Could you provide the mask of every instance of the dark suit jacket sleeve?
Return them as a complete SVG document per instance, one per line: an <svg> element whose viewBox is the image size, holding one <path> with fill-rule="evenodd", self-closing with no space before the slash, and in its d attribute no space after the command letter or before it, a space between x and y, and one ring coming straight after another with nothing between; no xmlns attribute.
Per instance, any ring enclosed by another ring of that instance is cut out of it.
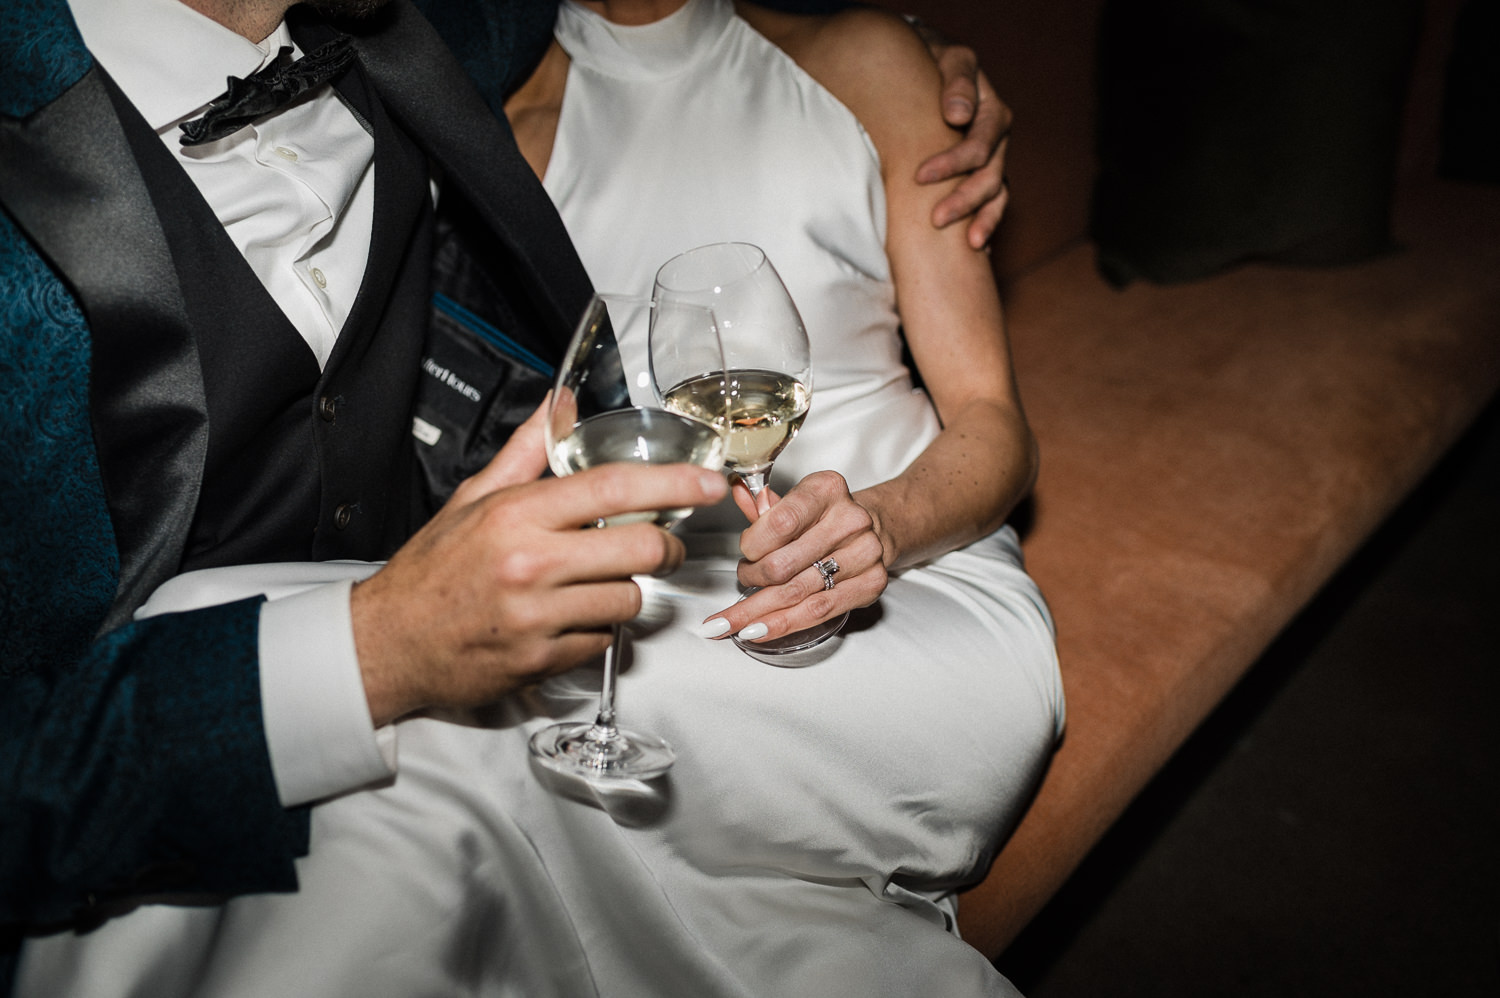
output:
<svg viewBox="0 0 1500 998"><path fill-rule="evenodd" d="M557 3L553 0L414 0L414 4L432 24L477 86L494 113L502 116L504 98L527 78L547 48L556 17Z"/></svg>
<svg viewBox="0 0 1500 998"><path fill-rule="evenodd" d="M63 661L34 658L6 679L0 717L0 923L43 925L107 910L117 900L161 893L231 894L296 888L293 858L307 850L306 810L286 811L278 802L262 729L256 648L259 599L129 624L88 643L81 653Z"/></svg>
<svg viewBox="0 0 1500 998"><path fill-rule="evenodd" d="M0 214L0 612L0 927L64 921L117 898L157 892L237 893L294 888L293 858L306 849L307 814L280 808L262 728L257 650L258 601L136 622L97 636L118 584L118 557L95 454L89 407L89 336L83 316L63 285L4 214Z"/></svg>

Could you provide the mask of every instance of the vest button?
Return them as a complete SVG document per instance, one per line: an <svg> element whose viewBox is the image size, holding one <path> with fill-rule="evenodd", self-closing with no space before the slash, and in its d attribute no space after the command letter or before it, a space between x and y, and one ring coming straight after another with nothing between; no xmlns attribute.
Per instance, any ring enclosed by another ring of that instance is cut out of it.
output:
<svg viewBox="0 0 1500 998"><path fill-rule="evenodd" d="M337 403L337 399L327 395L320 397L318 404L318 411L319 415L324 422L333 423L336 417Z"/></svg>
<svg viewBox="0 0 1500 998"><path fill-rule="evenodd" d="M352 520L356 505L345 503L338 506L334 513L334 522L337 529L342 530L346 528Z"/></svg>

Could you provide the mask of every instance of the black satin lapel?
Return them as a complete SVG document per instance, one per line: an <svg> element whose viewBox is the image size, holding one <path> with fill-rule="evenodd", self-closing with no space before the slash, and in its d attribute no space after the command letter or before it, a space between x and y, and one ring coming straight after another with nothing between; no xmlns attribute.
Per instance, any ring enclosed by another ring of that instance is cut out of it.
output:
<svg viewBox="0 0 1500 998"><path fill-rule="evenodd" d="M527 283L538 306L553 318L562 349L593 288L555 208L518 149L508 124L496 117L434 29L407 0L395 0L370 21L380 29L355 34L361 61L391 112L444 168L444 184L455 183L500 239L514 251L516 261L531 270Z"/></svg>
<svg viewBox="0 0 1500 998"><path fill-rule="evenodd" d="M207 422L201 373L173 263L149 195L117 116L113 84L97 65L63 96L27 119L0 121L0 180L7 209L70 286L88 319L92 342L91 406L95 439L121 563L117 596L103 627L122 624L155 587L175 573L196 502L207 443Z"/></svg>
<svg viewBox="0 0 1500 998"><path fill-rule="evenodd" d="M361 329L372 314L379 315L393 292L396 274L406 254L418 216L430 205L429 166L421 151L394 126L380 102L368 88L360 71L353 71L338 87L348 103L369 122L375 141L375 184L372 238L364 276L345 328ZM340 335L326 367L332 370L342 365L353 351L368 349L372 340L355 341L355 337Z"/></svg>

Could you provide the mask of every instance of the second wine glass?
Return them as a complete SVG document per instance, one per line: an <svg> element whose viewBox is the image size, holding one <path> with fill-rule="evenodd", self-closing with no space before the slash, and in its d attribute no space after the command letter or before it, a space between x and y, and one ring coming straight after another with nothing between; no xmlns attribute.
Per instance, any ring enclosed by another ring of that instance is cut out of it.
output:
<svg viewBox="0 0 1500 998"><path fill-rule="evenodd" d="M556 376L545 428L549 465L559 477L609 462L687 463L718 470L725 456L724 405L706 397L703 411L690 416L660 408L653 375L674 378L673 383L705 379L721 384L724 378L723 358L711 310L688 303L657 304L649 299L595 293L584 312ZM615 625L605 659L599 706L594 722L563 722L538 730L529 741L532 755L549 769L598 781L646 779L666 772L676 757L669 743L652 734L622 730L616 723L616 686L624 639L622 625ZM595 521L597 528L647 520L669 527L692 512L688 508L630 513Z"/></svg>

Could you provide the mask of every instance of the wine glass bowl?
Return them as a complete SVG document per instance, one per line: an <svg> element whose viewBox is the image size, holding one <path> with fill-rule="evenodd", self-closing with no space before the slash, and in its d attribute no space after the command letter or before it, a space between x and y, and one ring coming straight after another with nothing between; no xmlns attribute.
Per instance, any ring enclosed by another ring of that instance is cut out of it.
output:
<svg viewBox="0 0 1500 998"><path fill-rule="evenodd" d="M545 427L548 462L555 475L563 476L614 461L642 463L687 463L715 469L723 466L725 454L725 402L708 396L694 413L663 408L654 382L658 374L678 380L723 381L723 363L711 310L685 302L662 306L648 299L601 293L591 298L557 374ZM686 509L621 514L604 520L608 525L653 520L667 528L687 515Z"/></svg>
<svg viewBox="0 0 1500 998"><path fill-rule="evenodd" d="M656 274L654 296L661 303L687 303L712 308L717 321L727 377L724 385L680 384L663 393L666 407L692 415L717 392L727 395L728 445L725 466L742 480L758 500L774 461L795 436L806 415L811 398L812 373L810 345L799 312L774 267L761 249L748 243L718 243L689 250L664 263Z"/></svg>

